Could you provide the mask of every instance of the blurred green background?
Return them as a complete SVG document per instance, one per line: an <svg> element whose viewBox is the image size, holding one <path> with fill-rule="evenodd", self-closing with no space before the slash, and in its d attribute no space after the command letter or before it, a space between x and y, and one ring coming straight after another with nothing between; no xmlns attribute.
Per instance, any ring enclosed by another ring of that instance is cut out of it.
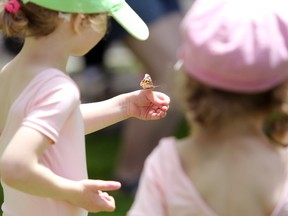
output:
<svg viewBox="0 0 288 216"><path fill-rule="evenodd" d="M87 160L87 164L88 168L89 178L94 179L110 180L113 179L113 171L114 166L117 162L118 154L118 150L121 146L120 147L121 138L120 134L120 129L116 125L102 130L87 136L86 138ZM89 216L95 215L100 216L112 215L119 216L124 216L131 205L133 200L130 196L120 191L113 192L108 192L115 197L116 205L116 211L112 213L90 213Z"/></svg>

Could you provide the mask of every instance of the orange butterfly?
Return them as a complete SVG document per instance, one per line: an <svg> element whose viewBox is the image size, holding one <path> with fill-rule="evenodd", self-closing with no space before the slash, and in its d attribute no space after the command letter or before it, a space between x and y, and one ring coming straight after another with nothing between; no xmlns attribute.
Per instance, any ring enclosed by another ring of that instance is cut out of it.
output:
<svg viewBox="0 0 288 216"><path fill-rule="evenodd" d="M149 74L145 74L145 75L141 82L140 81L140 86L144 89L152 89L160 86L155 86L153 83L151 76Z"/></svg>

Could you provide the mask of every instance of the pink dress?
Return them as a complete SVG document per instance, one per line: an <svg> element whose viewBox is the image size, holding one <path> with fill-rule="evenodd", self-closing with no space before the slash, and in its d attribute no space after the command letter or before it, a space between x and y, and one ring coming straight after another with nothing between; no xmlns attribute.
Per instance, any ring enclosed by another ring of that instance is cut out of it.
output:
<svg viewBox="0 0 288 216"><path fill-rule="evenodd" d="M41 159L42 164L58 175L69 179L76 180L87 179L87 174L83 120L80 110L80 100L79 91L72 79L60 71L51 68L40 73L34 78L14 102L10 109L7 122L0 138L0 146L3 150L15 132L21 125L35 129L48 137L53 142ZM10 216L86 216L88 213L84 210L71 205L67 202L54 200L30 195L13 189L2 183L4 194L4 202L2 206L3 216ZM25 145L25 139L22 144Z"/></svg>
<svg viewBox="0 0 288 216"><path fill-rule="evenodd" d="M171 137L167 138L163 138L158 145L146 160L144 169L142 174L138 191L134 202L130 210L127 215L130 216L218 216L204 201L193 184L184 171L181 164L180 159L175 146L176 142L175 137ZM271 216L288 216L288 181L283 192L283 197L274 210Z"/></svg>

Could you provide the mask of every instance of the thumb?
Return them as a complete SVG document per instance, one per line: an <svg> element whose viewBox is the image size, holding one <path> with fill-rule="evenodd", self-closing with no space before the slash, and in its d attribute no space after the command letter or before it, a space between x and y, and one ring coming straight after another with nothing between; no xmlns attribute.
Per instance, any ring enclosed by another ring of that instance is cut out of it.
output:
<svg viewBox="0 0 288 216"><path fill-rule="evenodd" d="M151 97L152 95L153 99L157 104L162 105L169 105L170 101L170 97L167 95L163 93L159 92L153 91Z"/></svg>

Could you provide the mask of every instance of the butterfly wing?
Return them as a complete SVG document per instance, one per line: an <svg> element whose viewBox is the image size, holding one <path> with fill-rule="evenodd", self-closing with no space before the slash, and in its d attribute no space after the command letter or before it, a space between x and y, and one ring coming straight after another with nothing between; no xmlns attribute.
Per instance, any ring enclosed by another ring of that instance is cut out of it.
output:
<svg viewBox="0 0 288 216"><path fill-rule="evenodd" d="M145 74L145 75L141 82L140 81L140 86L144 89L151 89L156 87L158 87L154 85L151 77L149 74Z"/></svg>

